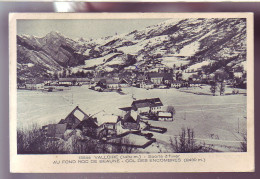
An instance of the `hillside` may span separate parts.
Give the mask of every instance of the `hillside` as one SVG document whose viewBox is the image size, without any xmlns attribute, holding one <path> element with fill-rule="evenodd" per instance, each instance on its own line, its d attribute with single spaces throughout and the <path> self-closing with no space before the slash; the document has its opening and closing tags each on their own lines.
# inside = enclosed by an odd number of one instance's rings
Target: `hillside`
<svg viewBox="0 0 260 179">
<path fill-rule="evenodd" d="M 56 32 L 52 32 L 41 38 L 27 35 L 17 36 L 17 48 L 18 76 L 22 78 L 49 77 L 54 71 L 60 71 L 65 68 L 87 69 L 109 71 L 119 71 L 130 65 L 134 65 L 141 69 L 151 69 L 155 61 L 160 63 L 166 67 L 172 68 L 182 66 L 183 72 L 190 70 L 195 71 L 202 67 L 209 73 L 214 73 L 216 70 L 228 67 L 232 70 L 246 70 L 246 19 L 204 19 L 172 19 L 156 25 L 148 27 L 142 30 L 98 39 L 91 39 L 87 40 L 82 38 L 77 40 L 73 40 L 65 37 L 61 34 Z"/>
</svg>

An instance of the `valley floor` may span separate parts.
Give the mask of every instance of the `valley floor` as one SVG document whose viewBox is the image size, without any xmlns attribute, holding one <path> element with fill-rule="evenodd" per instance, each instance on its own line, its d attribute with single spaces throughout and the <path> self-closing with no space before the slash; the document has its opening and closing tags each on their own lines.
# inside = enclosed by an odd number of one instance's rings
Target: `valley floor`
<svg viewBox="0 0 260 179">
<path fill-rule="evenodd" d="M 172 122 L 152 121 L 147 121 L 154 126 L 164 127 L 169 130 L 163 134 L 154 133 L 154 137 L 159 141 L 144 149 L 138 151 L 143 152 L 170 152 L 169 143 L 170 138 L 174 139 L 174 137 L 179 135 L 182 128 L 190 128 L 194 130 L 196 139 L 200 142 L 209 145 L 214 144 L 216 150 L 225 151 L 237 151 L 243 138 L 241 134 L 246 134 L 247 125 L 246 112 L 246 95 L 243 94 L 222 96 L 198 95 L 181 91 L 181 89 L 156 89 L 148 90 L 131 87 L 122 89 L 125 96 L 114 92 L 99 92 L 91 90 L 86 86 L 80 87 L 72 87 L 71 90 L 55 92 L 48 92 L 34 91 L 18 90 L 17 95 L 18 112 L 17 129 L 26 129 L 35 125 L 40 126 L 52 123 L 56 123 L 65 118 L 68 113 L 78 105 L 83 110 L 88 114 L 94 114 L 103 110 L 107 113 L 119 115 L 122 113 L 118 108 L 130 106 L 133 100 L 132 96 L 137 99 L 154 98 L 159 97 L 165 106 L 170 105 L 174 106 L 176 113 Z"/>
</svg>

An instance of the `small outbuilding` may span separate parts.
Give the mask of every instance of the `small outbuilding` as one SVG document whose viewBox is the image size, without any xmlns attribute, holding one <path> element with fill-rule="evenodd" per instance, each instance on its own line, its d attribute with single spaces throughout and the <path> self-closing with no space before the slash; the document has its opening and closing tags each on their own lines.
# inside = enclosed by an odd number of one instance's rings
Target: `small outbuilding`
<svg viewBox="0 0 260 179">
<path fill-rule="evenodd" d="M 167 112 L 162 111 L 158 112 L 158 120 L 161 121 L 173 121 L 173 117 L 172 113 L 168 112 Z"/>
</svg>

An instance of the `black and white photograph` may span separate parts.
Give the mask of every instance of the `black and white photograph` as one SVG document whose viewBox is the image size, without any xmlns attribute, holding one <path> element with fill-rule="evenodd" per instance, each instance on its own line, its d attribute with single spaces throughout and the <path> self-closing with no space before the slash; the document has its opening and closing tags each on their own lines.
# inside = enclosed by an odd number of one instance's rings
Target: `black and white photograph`
<svg viewBox="0 0 260 179">
<path fill-rule="evenodd" d="M 246 18 L 189 18 L 179 19 L 172 19 L 84 20 L 17 20 L 17 154 L 63 154 L 118 153 L 172 153 L 223 152 L 247 152 L 247 123 L 246 104 L 247 100 L 246 31 Z"/>
<path fill-rule="evenodd" d="M 252 121 L 248 115 L 248 56 L 248 19 L 239 17 L 193 17 L 189 17 L 178 16 L 161 18 L 128 18 L 50 19 L 16 19 L 15 39 L 16 63 L 15 62 L 16 90 L 16 151 L 18 156 L 25 156 L 29 154 L 132 154 L 193 153 L 248 153 L 248 120 Z"/>
</svg>

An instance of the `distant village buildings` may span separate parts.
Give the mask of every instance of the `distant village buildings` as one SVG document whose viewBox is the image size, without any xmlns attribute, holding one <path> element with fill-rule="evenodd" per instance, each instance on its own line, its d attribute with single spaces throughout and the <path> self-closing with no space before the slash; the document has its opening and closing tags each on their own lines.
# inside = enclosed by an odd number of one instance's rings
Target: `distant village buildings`
<svg viewBox="0 0 260 179">
<path fill-rule="evenodd" d="M 25 88 L 29 90 L 40 90 L 44 88 L 44 84 L 42 83 L 27 83 L 29 84 L 25 84 Z"/>
<path fill-rule="evenodd" d="M 157 113 L 155 112 L 161 111 L 161 109 L 163 105 L 160 99 L 161 98 L 153 98 L 149 99 L 145 99 L 133 101 L 133 102 L 131 106 L 131 110 L 137 111 L 138 114 L 143 113 L 150 113 L 148 112 Z"/>
</svg>

